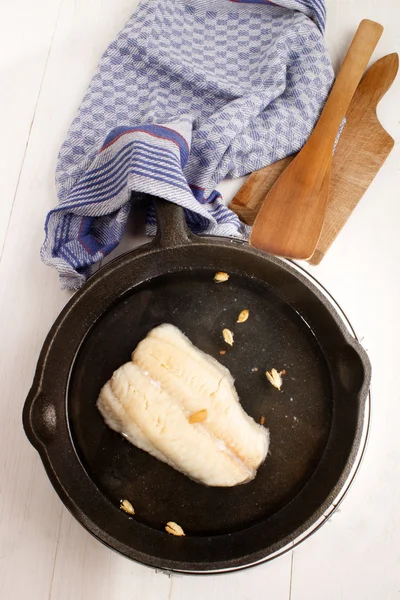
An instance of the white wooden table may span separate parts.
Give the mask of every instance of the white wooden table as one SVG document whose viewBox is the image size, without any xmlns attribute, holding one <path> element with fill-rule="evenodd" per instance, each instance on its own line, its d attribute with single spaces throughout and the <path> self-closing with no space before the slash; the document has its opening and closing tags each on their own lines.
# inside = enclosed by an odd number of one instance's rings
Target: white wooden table
<svg viewBox="0 0 400 600">
<path fill-rule="evenodd" d="M 344 307 L 370 355 L 373 365 L 373 406 L 372 427 L 367 453 L 361 470 L 339 513 L 308 541 L 273 562 L 236 574 L 203 578 L 167 576 L 128 561 L 99 544 L 70 516 L 52 489 L 37 454 L 25 438 L 21 424 L 21 412 L 44 337 L 69 295 L 60 291 L 56 272 L 42 265 L 39 256 L 45 214 L 55 203 L 54 172 L 57 153 L 103 50 L 135 8 L 138 0 L 1 0 L 0 43 L 1 92 L 0 97 L 1 140 L 0 153 L 0 353 L 0 598 L 10 600 L 121 600 L 218 600 L 251 600 L 269 598 L 276 600 L 394 600 L 400 598 L 400 369 L 398 364 L 400 331 L 400 204 L 400 78 L 378 107 L 382 123 L 398 143 L 324 262 L 312 271 Z M 336 68 L 360 20 L 365 17 L 380 21 L 386 29 L 373 59 L 400 49 L 400 5 L 397 0 L 328 0 L 327 43 Z M 228 198 L 239 184 L 222 185 Z M 138 241 L 127 238 L 124 248 Z"/>
</svg>

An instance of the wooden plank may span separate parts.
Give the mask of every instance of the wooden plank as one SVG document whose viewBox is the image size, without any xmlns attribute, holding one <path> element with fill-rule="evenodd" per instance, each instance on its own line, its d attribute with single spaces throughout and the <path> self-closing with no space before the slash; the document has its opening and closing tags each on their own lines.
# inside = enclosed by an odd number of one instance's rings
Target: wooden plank
<svg viewBox="0 0 400 600">
<path fill-rule="evenodd" d="M 31 200 L 33 187 L 40 195 L 44 187 L 42 178 L 34 182 L 35 177 L 32 172 L 29 178 L 22 176 L 20 190 L 15 203 L 0 269 L 0 311 L 3 316 L 0 323 L 0 335 L 2 342 L 2 359 L 0 363 L 0 379 L 2 383 L 2 398 L 0 404 L 0 479 L 2 489 L 0 519 L 1 552 L 0 571 L 1 590 L 5 598 L 47 598 L 49 593 L 61 511 L 61 506 L 49 483 L 35 451 L 28 444 L 21 426 L 21 413 L 24 400 L 30 386 L 38 354 L 45 335 L 52 321 L 67 298 L 67 294 L 60 292 L 48 270 L 39 263 L 38 254 L 42 238 L 42 214 Z M 40 155 L 28 163 L 40 170 Z"/>
<path fill-rule="evenodd" d="M 291 567 L 291 551 L 269 563 L 268 563 L 243 571 L 222 575 L 198 578 L 198 576 L 173 576 L 172 580 L 170 600 L 218 600 L 259 600 L 269 598 L 276 600 L 287 600 L 290 595 Z"/>
<path fill-rule="evenodd" d="M 101 544 L 82 528 L 68 512 L 64 510 L 59 535 L 57 556 L 51 591 L 49 600 L 101 600 L 124 599 L 169 600 L 170 596 L 171 580 L 168 576 L 137 564 L 118 555 Z"/>
<path fill-rule="evenodd" d="M 14 240 L 6 249 L 0 268 L 0 290 L 2 357 L 0 364 L 0 376 L 2 383 L 2 400 L 0 404 L 0 471 L 1 491 L 0 529 L 1 547 L 0 578 L 2 595 L 18 600 L 24 598 L 46 598 L 49 594 L 61 508 L 33 449 L 28 445 L 21 426 L 21 411 L 24 398 L 30 385 L 34 366 L 47 323 L 62 304 L 59 290 L 50 291 L 42 303 L 38 285 L 32 278 L 41 267 L 35 253 L 35 269 L 31 272 L 29 257 L 33 248 L 38 249 L 42 235 L 41 216 L 27 189 L 26 195 L 15 200 L 21 209 L 19 222 L 13 222 Z M 4 6 L 0 28 L 2 48 L 0 63 L 4 84 L 0 98 L 0 123 L 3 139 L 8 141 L 0 148 L 0 253 L 2 252 L 18 182 L 34 116 L 61 1 L 39 0 L 37 3 L 8 3 Z"/>
<path fill-rule="evenodd" d="M 0 148 L 0 257 L 2 252 L 6 233 L 27 145 L 41 87 L 51 44 L 62 0 L 38 0 L 34 2 L 23 1 L 16 2 L 5 2 L 2 6 L 2 16 L 0 20 L 0 70 L 2 83 L 0 98 L 0 129 L 3 141 Z"/>
<path fill-rule="evenodd" d="M 396 365 L 400 332 L 398 309 L 400 302 L 400 281 L 396 274 L 400 256 L 400 250 L 395 241 L 399 225 L 398 201 L 400 146 L 397 146 L 387 160 L 384 173 L 378 174 L 374 189 L 370 189 L 356 210 L 358 216 L 346 224 L 341 235 L 342 243 L 335 243 L 318 269 L 318 277 L 335 295 L 357 329 L 369 354 L 372 364 L 372 427 L 366 455 L 352 489 L 344 501 L 338 514 L 310 539 L 295 550 L 291 600 L 323 600 L 354 599 L 373 600 L 380 598 L 396 600 L 400 589 L 400 548 L 398 537 L 400 526 L 400 514 L 398 508 L 400 501 L 400 448 L 398 442 L 398 424 L 400 417 L 400 374 Z M 350 258 L 348 247 L 354 247 Z M 315 266 L 307 269 L 315 274 Z"/>
</svg>

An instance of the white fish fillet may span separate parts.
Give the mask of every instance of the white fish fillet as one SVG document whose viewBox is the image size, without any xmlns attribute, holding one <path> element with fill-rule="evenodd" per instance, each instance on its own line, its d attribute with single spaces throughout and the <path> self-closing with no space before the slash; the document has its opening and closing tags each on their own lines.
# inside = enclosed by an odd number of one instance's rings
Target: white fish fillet
<svg viewBox="0 0 400 600">
<path fill-rule="evenodd" d="M 164 324 L 152 330 L 137 347 L 132 356 L 132 360 L 119 368 L 101 390 L 97 405 L 107 424 L 116 431 L 124 435 L 131 443 L 195 480 L 211 486 L 232 486 L 247 482 L 255 477 L 257 469 L 266 457 L 269 445 L 269 432 L 246 414 L 240 404 L 230 372 L 213 358 L 196 348 L 180 330 L 170 324 Z M 189 423 L 190 416 L 202 410 L 207 410 L 207 417 L 203 422 Z"/>
</svg>

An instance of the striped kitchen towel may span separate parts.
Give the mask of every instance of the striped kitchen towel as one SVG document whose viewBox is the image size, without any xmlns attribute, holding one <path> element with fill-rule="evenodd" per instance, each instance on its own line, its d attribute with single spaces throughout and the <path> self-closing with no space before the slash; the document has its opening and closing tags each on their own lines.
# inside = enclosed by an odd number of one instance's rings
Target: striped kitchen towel
<svg viewBox="0 0 400 600">
<path fill-rule="evenodd" d="M 144 192 L 167 199 L 184 207 L 189 227 L 196 233 L 246 237 L 248 230 L 224 204 L 215 187 L 224 178 L 242 176 L 299 150 L 308 137 L 321 110 L 333 80 L 333 70 L 323 42 L 325 0 L 141 0 L 138 9 L 112 44 L 107 49 L 59 154 L 56 177 L 59 205 L 48 214 L 45 225 L 45 239 L 41 253 L 43 262 L 58 269 L 63 287 L 77 289 L 90 275 L 90 266 L 104 257 L 120 242 L 128 217 L 132 192 Z M 148 230 L 152 234 L 155 228 L 154 215 L 149 211 Z"/>
</svg>

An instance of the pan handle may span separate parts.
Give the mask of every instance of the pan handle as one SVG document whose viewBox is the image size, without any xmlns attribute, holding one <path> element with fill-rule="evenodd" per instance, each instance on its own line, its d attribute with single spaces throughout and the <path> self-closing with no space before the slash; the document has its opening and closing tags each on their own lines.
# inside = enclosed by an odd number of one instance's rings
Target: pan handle
<svg viewBox="0 0 400 600">
<path fill-rule="evenodd" d="M 152 201 L 155 208 L 157 223 L 157 233 L 154 242 L 155 246 L 163 248 L 169 248 L 186 245 L 192 242 L 195 237 L 189 230 L 187 226 L 183 208 L 172 202 L 167 201 L 161 198 L 153 196 L 148 196 L 148 199 Z"/>
</svg>

